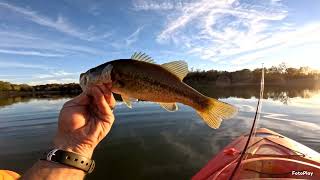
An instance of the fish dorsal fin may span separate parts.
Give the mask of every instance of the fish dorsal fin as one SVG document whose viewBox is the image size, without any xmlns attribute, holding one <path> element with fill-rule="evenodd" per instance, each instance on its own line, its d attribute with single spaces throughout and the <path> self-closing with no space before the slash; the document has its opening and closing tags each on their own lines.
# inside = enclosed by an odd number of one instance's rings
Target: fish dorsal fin
<svg viewBox="0 0 320 180">
<path fill-rule="evenodd" d="M 123 101 L 127 106 L 127 107 L 132 108 L 132 101 L 137 101 L 137 99 L 131 98 L 124 95 L 121 95 L 121 97 Z"/>
<path fill-rule="evenodd" d="M 139 53 L 135 52 L 131 57 L 131 59 L 139 61 L 141 61 L 149 63 L 155 63 L 153 59 L 144 53 L 140 52 Z"/>
<path fill-rule="evenodd" d="M 183 79 L 188 73 L 188 66 L 186 62 L 184 61 L 175 61 L 167 63 L 161 65 L 161 66 L 177 76 L 180 80 L 184 80 Z"/>
<path fill-rule="evenodd" d="M 176 103 L 159 103 L 161 107 L 167 110 L 168 111 L 173 112 L 178 110 L 178 107 Z"/>
</svg>

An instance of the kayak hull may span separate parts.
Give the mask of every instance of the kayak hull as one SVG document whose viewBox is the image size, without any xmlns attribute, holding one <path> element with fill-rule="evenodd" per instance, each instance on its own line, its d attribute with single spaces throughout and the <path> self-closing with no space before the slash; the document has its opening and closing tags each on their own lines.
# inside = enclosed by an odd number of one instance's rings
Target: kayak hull
<svg viewBox="0 0 320 180">
<path fill-rule="evenodd" d="M 235 174 L 234 179 L 254 179 L 272 178 L 311 179 L 320 179 L 320 154 L 317 152 L 297 142 L 282 135 L 265 128 L 258 129 L 255 136 L 251 138 L 251 142 L 245 154 L 245 158 L 238 169 Z M 191 178 L 194 180 L 219 179 L 229 179 L 240 157 L 241 152 L 245 145 L 249 135 L 243 135 L 232 142 L 220 152 L 201 169 L 196 175 Z"/>
</svg>

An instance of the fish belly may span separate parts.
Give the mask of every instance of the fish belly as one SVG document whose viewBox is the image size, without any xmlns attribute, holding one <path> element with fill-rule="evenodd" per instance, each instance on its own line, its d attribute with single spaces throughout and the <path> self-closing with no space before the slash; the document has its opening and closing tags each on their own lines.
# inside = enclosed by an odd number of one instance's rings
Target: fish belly
<svg viewBox="0 0 320 180">
<path fill-rule="evenodd" d="M 173 103 L 178 102 L 192 107 L 198 110 L 204 108 L 206 105 L 207 100 L 205 96 L 202 95 L 198 92 L 181 82 L 173 82 L 169 83 L 157 82 L 151 82 L 137 81 L 131 87 L 126 89 L 126 92 L 122 92 L 130 97 L 142 100 L 156 102 Z"/>
</svg>

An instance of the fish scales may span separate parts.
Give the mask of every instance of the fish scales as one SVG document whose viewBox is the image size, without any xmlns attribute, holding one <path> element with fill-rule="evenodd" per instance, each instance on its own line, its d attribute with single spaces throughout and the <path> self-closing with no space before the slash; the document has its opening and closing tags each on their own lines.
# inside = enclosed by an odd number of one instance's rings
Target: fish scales
<svg viewBox="0 0 320 180">
<path fill-rule="evenodd" d="M 131 99 L 138 99 L 160 103 L 161 106 L 169 111 L 175 111 L 178 109 L 176 103 L 177 102 L 190 106 L 195 109 L 204 121 L 212 128 L 217 128 L 220 126 L 222 119 L 227 119 L 232 117 L 237 111 L 237 109 L 231 105 L 203 95 L 183 82 L 182 80 L 188 72 L 187 64 L 183 61 L 175 61 L 161 65 L 153 64 L 151 58 L 141 53 L 132 55 L 132 59 L 121 59 L 108 62 L 91 69 L 80 75 L 80 85 L 84 91 L 90 85 L 105 83 L 112 83 L 112 92 L 120 94 L 125 103 L 131 108 Z"/>
<path fill-rule="evenodd" d="M 199 110 L 205 101 L 206 103 L 206 98 L 204 96 L 182 83 L 180 79 L 162 67 L 153 65 L 153 64 L 142 62 L 137 61 L 132 64 L 130 70 L 124 68 L 118 69 L 115 67 L 122 67 L 129 62 L 125 61 L 119 61 L 117 65 L 115 65 L 114 73 L 120 72 L 121 76 L 113 75 L 114 79 L 121 78 L 128 80 L 126 87 L 129 91 L 128 94 L 135 98 L 144 100 L 148 100 L 156 102 L 181 102 L 188 105 L 197 106 Z M 139 71 L 139 69 L 143 69 L 143 71 Z"/>
</svg>

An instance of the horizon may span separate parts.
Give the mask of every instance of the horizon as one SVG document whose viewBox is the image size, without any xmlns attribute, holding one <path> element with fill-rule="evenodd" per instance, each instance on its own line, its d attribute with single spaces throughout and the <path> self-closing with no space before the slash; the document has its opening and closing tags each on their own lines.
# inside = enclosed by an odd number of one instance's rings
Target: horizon
<svg viewBox="0 0 320 180">
<path fill-rule="evenodd" d="M 221 0 L 217 1 L 207 0 L 200 0 L 174 1 L 164 0 L 160 1 L 132 0 L 117 2 L 103 2 L 84 0 L 73 2 L 69 0 L 54 2 L 33 1 L 28 3 L 17 1 L 0 1 L 0 80 L 18 84 L 28 84 L 32 85 L 54 83 L 78 83 L 79 74 L 91 68 L 113 59 L 129 58 L 135 52 L 144 52 L 154 59 L 158 65 L 173 60 L 185 60 L 191 69 L 233 71 L 244 69 L 253 69 L 261 67 L 262 62 L 267 68 L 285 62 L 290 67 L 297 67 L 308 66 L 314 69 L 320 70 L 319 52 L 320 42 L 320 9 L 320 1 L 303 1 L 295 0 L 291 1 L 275 0 L 261 1 L 245 0 Z"/>
<path fill-rule="evenodd" d="M 268 70 L 271 70 L 271 73 L 275 73 L 273 71 L 273 67 L 278 68 L 277 71 L 282 74 L 285 74 L 286 72 L 287 71 L 283 71 L 283 67 L 286 69 L 290 68 L 294 68 L 304 74 L 307 75 L 311 72 L 313 76 L 319 76 L 320 74 L 320 70 L 314 69 L 308 66 L 292 67 L 288 66 L 282 62 L 282 63 L 277 65 L 273 65 L 270 67 L 262 67 L 266 70 L 265 73 L 268 74 Z M 225 72 L 229 73 L 233 73 L 245 70 L 249 70 L 252 72 L 254 72 L 254 70 L 260 70 L 263 68 L 261 67 L 256 67 L 258 68 L 249 69 L 247 68 L 229 71 L 225 70 L 207 69 L 208 70 L 196 69 L 191 68 L 188 73 L 204 73 L 202 72 L 208 73 L 211 71 L 216 71 L 221 73 Z M 72 82 L 58 82 L 48 83 L 38 84 L 18 83 L 13 83 L 8 81 L 4 81 L 0 79 L 0 82 L 9 83 L 13 85 L 24 85 L 33 86 L 50 85 L 57 84 L 61 85 L 70 84 L 79 84 L 79 82 L 78 81 Z"/>
</svg>

